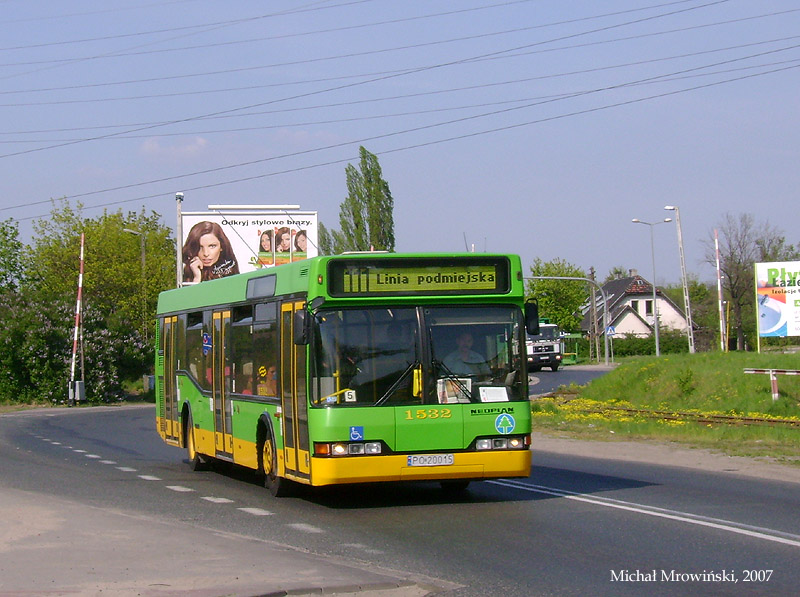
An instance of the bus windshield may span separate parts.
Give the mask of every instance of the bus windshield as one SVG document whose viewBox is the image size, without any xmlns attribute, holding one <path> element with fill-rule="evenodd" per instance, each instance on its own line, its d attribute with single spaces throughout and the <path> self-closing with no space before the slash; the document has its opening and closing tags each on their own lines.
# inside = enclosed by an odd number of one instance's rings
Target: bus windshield
<svg viewBox="0 0 800 597">
<path fill-rule="evenodd" d="M 523 325 L 521 311 L 515 306 L 484 306 L 478 307 L 456 306 L 395 308 L 377 307 L 321 311 L 316 314 L 312 358 L 312 406 L 390 406 L 416 404 L 487 402 L 526 400 L 521 346 Z"/>
</svg>

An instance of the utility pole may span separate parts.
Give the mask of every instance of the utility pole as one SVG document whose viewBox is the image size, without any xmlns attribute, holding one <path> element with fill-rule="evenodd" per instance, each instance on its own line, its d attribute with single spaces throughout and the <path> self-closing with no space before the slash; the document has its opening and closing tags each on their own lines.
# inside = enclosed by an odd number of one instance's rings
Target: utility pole
<svg viewBox="0 0 800 597">
<path fill-rule="evenodd" d="M 689 292 L 682 235 L 682 231 L 679 208 L 676 206 L 668 205 L 663 208 L 667 210 L 675 211 L 676 215 L 676 224 L 677 230 L 681 271 L 685 313 L 687 322 L 688 340 L 688 347 L 690 355 L 695 353 L 695 349 Z"/>
</svg>

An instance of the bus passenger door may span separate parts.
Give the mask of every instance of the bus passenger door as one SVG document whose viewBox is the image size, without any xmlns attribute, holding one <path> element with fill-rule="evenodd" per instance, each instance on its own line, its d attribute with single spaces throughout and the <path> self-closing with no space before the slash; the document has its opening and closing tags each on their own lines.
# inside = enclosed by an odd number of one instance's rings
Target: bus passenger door
<svg viewBox="0 0 800 597">
<path fill-rule="evenodd" d="M 212 343 L 213 365 L 212 383 L 215 417 L 215 448 L 218 455 L 231 457 L 233 451 L 231 405 L 231 368 L 227 354 L 227 340 L 230 330 L 231 312 L 227 310 L 213 312 Z"/>
<path fill-rule="evenodd" d="M 284 462 L 287 475 L 306 479 L 310 476 L 308 421 L 306 390 L 306 345 L 294 345 L 294 337 L 298 331 L 294 329 L 295 321 L 295 313 L 305 307 L 305 301 L 292 301 L 281 304 L 281 397 L 283 418 L 284 446 Z"/>
<path fill-rule="evenodd" d="M 161 353 L 163 377 L 161 381 L 162 392 L 159 415 L 160 421 L 160 432 L 166 441 L 177 444 L 180 440 L 180 426 L 178 420 L 179 414 L 176 382 L 175 329 L 177 325 L 177 317 L 164 317 L 161 332 Z"/>
</svg>

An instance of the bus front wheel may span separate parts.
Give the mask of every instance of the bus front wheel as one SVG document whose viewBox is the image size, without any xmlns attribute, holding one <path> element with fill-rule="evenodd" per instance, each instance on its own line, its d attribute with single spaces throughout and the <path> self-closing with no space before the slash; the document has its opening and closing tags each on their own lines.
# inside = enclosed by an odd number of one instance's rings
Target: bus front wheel
<svg viewBox="0 0 800 597">
<path fill-rule="evenodd" d="M 264 439 L 260 452 L 260 462 L 264 485 L 274 497 L 282 497 L 288 495 L 289 491 L 288 489 L 289 481 L 278 476 L 277 471 L 277 452 L 274 441 L 271 435 L 267 435 Z"/>
<path fill-rule="evenodd" d="M 455 480 L 444 480 L 440 482 L 440 486 L 445 492 L 454 493 L 458 493 L 466 491 L 471 481 L 464 479 L 457 479 Z"/>
<path fill-rule="evenodd" d="M 196 471 L 205 470 L 208 466 L 208 460 L 201 455 L 197 450 L 196 446 L 193 423 L 191 414 L 189 411 L 188 415 L 185 433 L 186 435 L 186 446 L 189 463 L 191 470 Z"/>
</svg>

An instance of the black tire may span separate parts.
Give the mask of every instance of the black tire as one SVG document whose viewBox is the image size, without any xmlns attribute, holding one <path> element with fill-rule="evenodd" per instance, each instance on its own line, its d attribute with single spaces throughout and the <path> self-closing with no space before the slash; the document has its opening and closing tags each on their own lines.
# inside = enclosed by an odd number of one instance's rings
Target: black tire
<svg viewBox="0 0 800 597">
<path fill-rule="evenodd" d="M 291 482 L 277 475 L 277 452 L 271 429 L 268 427 L 263 441 L 259 447 L 259 467 L 263 480 L 264 485 L 274 497 L 284 497 L 290 494 L 290 486 Z"/>
<path fill-rule="evenodd" d="M 554 365 L 549 368 L 554 372 L 556 372 L 558 370 L 559 366 L 560 365 Z"/>
<path fill-rule="evenodd" d="M 185 442 L 190 469 L 194 471 L 199 471 L 206 470 L 209 465 L 209 460 L 199 453 L 196 448 L 196 444 L 194 434 L 194 427 L 191 412 L 189 412 L 187 418 L 185 433 Z"/>
<path fill-rule="evenodd" d="M 465 479 L 459 479 L 455 480 L 448 480 L 440 481 L 440 485 L 443 491 L 451 493 L 458 493 L 463 492 L 467 490 L 470 483 L 470 481 Z"/>
</svg>

